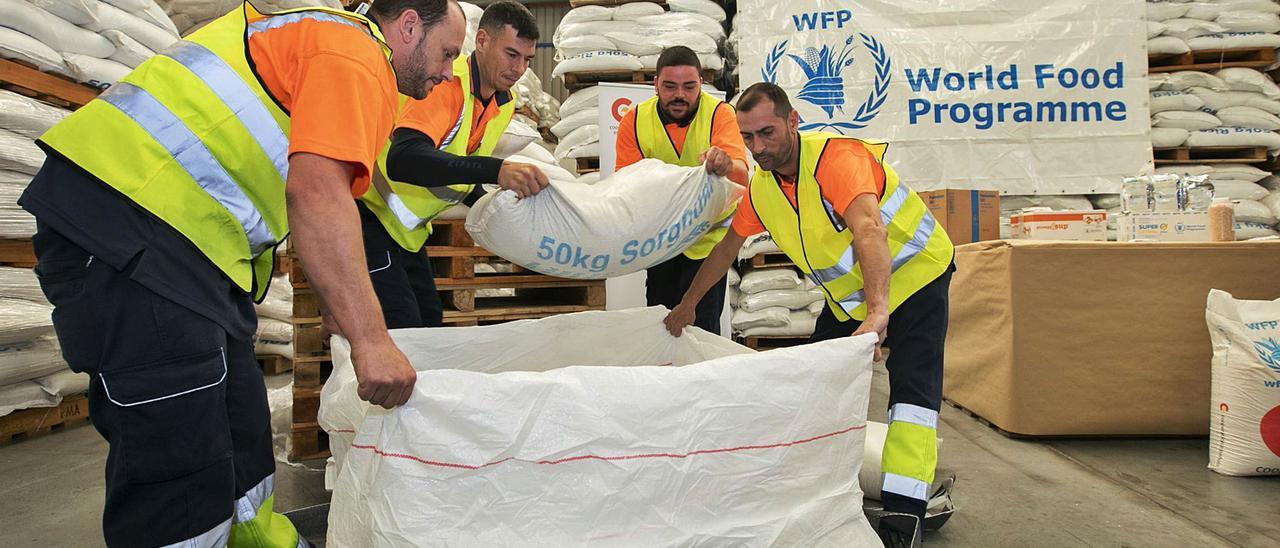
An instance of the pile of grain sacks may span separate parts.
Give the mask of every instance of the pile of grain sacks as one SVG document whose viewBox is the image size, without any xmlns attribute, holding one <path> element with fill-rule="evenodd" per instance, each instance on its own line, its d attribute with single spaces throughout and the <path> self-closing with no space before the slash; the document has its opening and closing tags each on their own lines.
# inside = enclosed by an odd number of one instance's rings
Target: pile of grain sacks
<svg viewBox="0 0 1280 548">
<path fill-rule="evenodd" d="M 0 267 L 0 417 L 27 408 L 56 406 L 67 396 L 87 392 L 90 377 L 70 371 L 63 359 L 51 320 L 52 306 L 45 298 L 32 271 L 28 269 Z"/>
<path fill-rule="evenodd" d="M 66 116 L 69 111 L 8 91 L 0 90 L 0 238 L 22 239 L 31 237 L 35 232 L 35 219 L 17 205 L 17 201 L 43 163 L 46 155 L 33 143 L 35 139 Z"/>
<path fill-rule="evenodd" d="M 583 6 L 569 11 L 561 21 L 553 37 L 559 63 L 553 72 L 556 77 L 568 72 L 612 70 L 638 70 L 655 68 L 660 53 L 666 47 L 684 45 L 698 53 L 703 68 L 718 71 L 724 69 L 724 60 L 719 51 L 725 36 L 723 23 L 727 17 L 722 7 L 709 0 L 668 0 L 669 13 L 660 4 L 648 2 L 632 2 L 615 7 Z"/>
<path fill-rule="evenodd" d="M 292 286 L 286 275 L 276 275 L 273 280 L 262 302 L 254 305 L 259 319 L 257 330 L 254 337 L 255 353 L 260 356 L 269 355 L 276 355 L 292 359 L 294 354 L 293 347 L 294 330 L 292 322 L 293 312 L 293 295 Z"/>
<path fill-rule="evenodd" d="M 1150 75 L 1151 86 L 1159 86 L 1151 93 L 1152 137 L 1155 148 L 1179 147 L 1250 146 L 1267 147 L 1273 154 L 1280 151 L 1280 136 L 1274 132 L 1280 129 L 1280 88 L 1265 74 L 1250 68 L 1226 68 L 1213 73 L 1188 71 Z"/>
<path fill-rule="evenodd" d="M 739 254 L 741 275 L 735 270 L 730 272 L 728 298 L 732 310 L 731 323 L 734 334 L 741 337 L 760 336 L 809 336 L 814 332 L 816 320 L 825 305 L 823 294 L 812 281 L 801 277 L 797 269 L 790 265 L 769 266 L 756 268 L 749 266 L 752 258 L 759 254 L 780 252 L 768 232 L 748 238 Z"/>
<path fill-rule="evenodd" d="M 46 72 L 61 74 L 96 87 L 105 87 L 115 82 L 146 59 L 167 48 L 178 40 L 178 30 L 164 11 L 152 0 L 0 0 L 0 51 L 0 56 L 27 62 Z"/>
<path fill-rule="evenodd" d="M 1178 54 L 1194 51 L 1261 47 L 1280 48 L 1280 5 L 1270 0 L 1218 0 L 1206 2 L 1147 1 L 1148 49 L 1151 54 Z"/>
</svg>

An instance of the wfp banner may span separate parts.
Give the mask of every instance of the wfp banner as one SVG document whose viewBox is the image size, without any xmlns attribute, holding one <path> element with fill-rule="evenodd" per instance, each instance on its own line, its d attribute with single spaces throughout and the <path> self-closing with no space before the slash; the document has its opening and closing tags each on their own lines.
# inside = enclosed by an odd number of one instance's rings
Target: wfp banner
<svg viewBox="0 0 1280 548">
<path fill-rule="evenodd" d="M 831 131 L 855 137 L 889 141 L 887 160 L 908 186 L 919 191 L 940 188 L 994 189 L 1006 194 L 1079 194 L 1120 192 L 1120 179 L 1153 169 L 1148 108 L 1145 7 L 1143 0 L 845 0 L 807 1 L 739 0 L 735 23 L 741 90 L 758 81 L 774 82 L 786 89 L 801 118 L 801 129 Z"/>
</svg>

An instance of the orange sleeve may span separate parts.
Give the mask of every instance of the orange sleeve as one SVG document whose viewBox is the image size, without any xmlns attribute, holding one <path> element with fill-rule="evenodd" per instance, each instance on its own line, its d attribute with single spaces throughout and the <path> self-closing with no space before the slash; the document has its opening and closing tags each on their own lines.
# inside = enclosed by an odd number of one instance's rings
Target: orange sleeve
<svg viewBox="0 0 1280 548">
<path fill-rule="evenodd" d="M 356 171 L 352 186 L 352 196 L 360 196 L 368 187 L 375 159 L 389 137 L 395 119 L 396 86 L 393 72 L 380 47 L 363 31 L 344 24 L 320 21 L 301 21 L 254 35 L 250 41 L 250 53 L 266 86 L 290 113 L 290 154 L 305 152 L 356 165 Z"/>
<path fill-rule="evenodd" d="M 620 121 L 615 146 L 615 171 L 638 162 L 643 159 L 636 138 L 636 108 L 631 108 Z"/>
<path fill-rule="evenodd" d="M 732 227 L 735 233 L 741 237 L 747 238 L 763 232 L 766 230 L 755 211 L 750 199 L 750 193 L 746 192 L 742 196 L 732 221 Z"/>
<path fill-rule="evenodd" d="M 821 188 L 823 197 L 842 215 L 855 198 L 863 194 L 872 194 L 878 198 L 882 194 L 885 183 L 885 172 L 879 163 L 865 147 L 853 140 L 838 140 L 830 142 L 823 156 L 815 176 Z"/>
<path fill-rule="evenodd" d="M 396 128 L 405 128 L 417 130 L 429 136 L 438 148 L 457 121 L 463 108 L 460 80 L 455 76 L 452 80 L 434 87 L 430 94 L 423 100 L 411 100 L 407 103 L 396 124 Z"/>
<path fill-rule="evenodd" d="M 736 119 L 736 111 L 727 103 L 721 103 L 718 107 L 713 119 L 713 131 L 711 141 L 713 145 L 723 150 L 733 159 L 749 166 L 745 144 L 742 138 L 739 125 Z M 745 186 L 748 180 L 734 181 Z"/>
</svg>

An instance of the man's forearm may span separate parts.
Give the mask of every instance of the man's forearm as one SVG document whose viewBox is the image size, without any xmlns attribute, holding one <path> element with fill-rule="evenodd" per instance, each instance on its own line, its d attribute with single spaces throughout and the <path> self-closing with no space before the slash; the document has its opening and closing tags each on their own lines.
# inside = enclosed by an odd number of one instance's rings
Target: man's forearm
<svg viewBox="0 0 1280 548">
<path fill-rule="evenodd" d="M 713 249 L 702 263 L 684 296 L 682 302 L 692 305 L 700 301 L 705 294 L 727 273 L 743 243 L 744 239 L 730 229 L 724 238 Z"/>
<path fill-rule="evenodd" d="M 387 174 L 392 180 L 427 187 L 445 186 L 455 184 L 479 184 L 496 182 L 503 163 L 503 159 L 480 156 L 458 156 L 438 149 L 428 135 L 412 129 L 400 128 L 394 132 L 387 159 Z"/>
<path fill-rule="evenodd" d="M 853 241 L 852 245 L 863 275 L 863 289 L 869 312 L 888 312 L 888 295 L 891 272 L 891 261 L 887 239 L 887 231 L 878 219 L 861 219 L 851 226 Z"/>
<path fill-rule="evenodd" d="M 311 285 L 325 304 L 328 312 L 346 337 L 355 345 L 388 337 L 384 320 L 368 274 L 358 213 L 350 194 L 350 172 L 344 176 L 326 164 L 291 161 L 287 197 L 291 239 L 306 270 Z M 321 162 L 339 163 L 320 158 Z"/>
</svg>

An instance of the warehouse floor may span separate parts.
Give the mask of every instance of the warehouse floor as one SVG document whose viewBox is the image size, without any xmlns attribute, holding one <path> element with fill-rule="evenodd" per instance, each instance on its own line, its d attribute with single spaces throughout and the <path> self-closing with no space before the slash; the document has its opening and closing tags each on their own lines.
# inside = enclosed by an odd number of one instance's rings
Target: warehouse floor
<svg viewBox="0 0 1280 548">
<path fill-rule="evenodd" d="M 932 546 L 1280 546 L 1280 478 L 1229 478 L 1206 470 L 1207 439 L 1161 440 L 1078 440 L 1035 442 L 1010 440 L 947 405 L 943 412 L 941 465 L 958 473 L 955 495 L 958 511 L 942 530 L 928 535 L 925 542 Z M 99 520 L 103 495 L 102 474 L 106 447 L 92 427 L 86 426 L 0 447 L 0 525 L 0 547 L 100 545 Z M 291 510 L 326 502 L 322 472 L 282 465 L 278 471 L 276 509 Z M 878 375 L 872 398 L 873 419 L 884 420 L 885 376 Z M 284 376 L 270 379 L 272 387 L 288 382 Z"/>
</svg>

